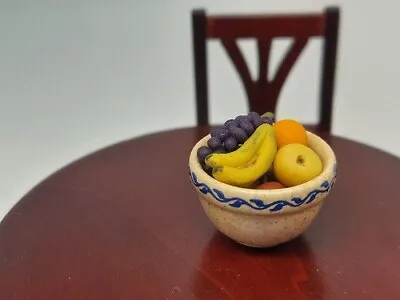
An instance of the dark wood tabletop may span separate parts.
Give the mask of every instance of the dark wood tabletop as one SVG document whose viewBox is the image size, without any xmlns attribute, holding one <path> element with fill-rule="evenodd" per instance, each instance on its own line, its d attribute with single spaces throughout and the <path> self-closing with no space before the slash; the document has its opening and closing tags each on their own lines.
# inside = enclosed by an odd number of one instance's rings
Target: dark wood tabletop
<svg viewBox="0 0 400 300">
<path fill-rule="evenodd" d="M 319 299 L 400 299 L 400 199 L 398 189 L 400 174 L 400 159 L 383 152 L 343 138 L 323 135 L 336 153 L 338 160 L 338 180 L 322 210 L 306 233 L 291 242 L 269 249 L 253 249 L 237 244 L 218 232 L 204 214 L 189 180 L 187 163 L 189 152 L 194 143 L 207 133 L 208 128 L 185 128 L 141 137 L 114 145 L 80 159 L 52 175 L 37 186 L 18 202 L 0 224 L 0 299 L 37 300 L 72 299 L 76 300 L 145 299 L 258 299 Z"/>
</svg>

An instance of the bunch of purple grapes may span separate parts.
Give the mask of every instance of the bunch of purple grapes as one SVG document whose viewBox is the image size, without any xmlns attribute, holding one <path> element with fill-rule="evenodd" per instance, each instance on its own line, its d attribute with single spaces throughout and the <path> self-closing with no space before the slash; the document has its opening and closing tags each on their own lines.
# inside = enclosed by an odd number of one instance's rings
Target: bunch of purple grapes
<svg viewBox="0 0 400 300">
<path fill-rule="evenodd" d="M 232 152 L 238 149 L 253 133 L 261 124 L 265 123 L 272 124 L 273 120 L 269 117 L 261 116 L 255 112 L 251 112 L 246 115 L 239 115 L 234 119 L 230 119 L 225 122 L 223 126 L 213 128 L 210 132 L 211 136 L 207 142 L 207 146 L 203 146 L 199 148 L 197 154 L 199 161 L 202 165 L 204 170 L 209 173 L 211 172 L 211 168 L 205 164 L 205 158 L 212 153 L 227 153 Z"/>
</svg>

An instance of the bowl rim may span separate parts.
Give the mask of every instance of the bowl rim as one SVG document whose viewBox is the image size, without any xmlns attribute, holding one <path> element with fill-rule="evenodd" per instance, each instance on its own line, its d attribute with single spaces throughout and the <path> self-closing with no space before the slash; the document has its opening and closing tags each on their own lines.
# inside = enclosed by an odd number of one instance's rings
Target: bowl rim
<svg viewBox="0 0 400 300">
<path fill-rule="evenodd" d="M 189 162 L 189 175 L 192 176 L 192 172 L 204 182 L 218 188 L 223 191 L 228 190 L 230 194 L 234 194 L 247 199 L 261 199 L 269 196 L 278 196 L 283 199 L 293 198 L 294 196 L 307 190 L 311 190 L 313 189 L 322 182 L 332 177 L 333 185 L 336 178 L 336 167 L 337 163 L 336 156 L 330 145 L 317 134 L 309 131 L 306 131 L 308 137 L 312 137 L 316 142 L 317 144 L 322 146 L 323 151 L 327 153 L 327 158 L 323 165 L 323 170 L 319 175 L 304 183 L 295 186 L 278 189 L 264 190 L 266 189 L 256 189 L 239 187 L 220 182 L 204 171 L 197 157 L 197 149 L 205 144 L 211 134 L 207 134 L 197 141 L 190 151 Z M 320 201 L 314 201 L 306 207 L 310 207 L 317 204 Z M 293 209 L 303 209 L 301 204 L 300 206 L 288 210 L 293 212 Z M 230 208 L 236 211 L 241 211 L 243 210 L 231 207 Z M 225 206 L 224 203 L 217 203 L 221 206 Z M 263 213 L 263 211 L 256 211 L 259 213 Z M 332 173 L 332 169 L 334 169 L 333 174 Z"/>
</svg>

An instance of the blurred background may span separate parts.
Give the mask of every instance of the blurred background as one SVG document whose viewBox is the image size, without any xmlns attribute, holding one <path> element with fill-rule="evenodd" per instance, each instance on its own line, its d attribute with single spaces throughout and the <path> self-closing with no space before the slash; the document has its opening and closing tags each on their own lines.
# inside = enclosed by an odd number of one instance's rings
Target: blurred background
<svg viewBox="0 0 400 300">
<path fill-rule="evenodd" d="M 287 0 L 221 0 L 217 1 L 169 0 L 130 1 L 126 0 L 77 0 L 61 1 L 39 0 L 2 0 L 0 5 L 0 219 L 32 187 L 58 169 L 80 157 L 110 144 L 152 132 L 195 125 L 195 110 L 190 11 L 194 8 L 205 8 L 211 13 L 249 12 L 256 13 L 320 11 L 327 5 L 336 4 L 342 6 L 333 125 L 333 134 L 368 144 L 400 157 L 400 140 L 395 138 L 400 108 L 399 63 L 400 44 L 396 31 L 400 26 L 398 15 L 400 2 L 393 0 L 372 1 L 358 0 L 347 1 Z M 316 40 L 309 43 L 289 77 L 280 98 L 277 117 L 292 117 L 302 121 L 317 121 L 317 106 L 322 42 Z M 221 123 L 226 119 L 246 111 L 245 95 L 237 74 L 221 46 L 216 42 L 210 42 L 209 49 L 211 123 Z M 240 42 L 251 68 L 255 72 L 255 45 L 252 41 Z M 275 42 L 272 57 L 272 66 L 276 66 L 282 53 L 289 44 L 289 39 Z"/>
</svg>

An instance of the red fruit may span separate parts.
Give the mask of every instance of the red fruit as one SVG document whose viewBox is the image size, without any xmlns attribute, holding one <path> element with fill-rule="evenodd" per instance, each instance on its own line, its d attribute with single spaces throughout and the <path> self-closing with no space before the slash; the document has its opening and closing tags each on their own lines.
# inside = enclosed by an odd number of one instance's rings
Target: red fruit
<svg viewBox="0 0 400 300">
<path fill-rule="evenodd" d="M 285 188 L 285 186 L 279 182 L 275 181 L 269 181 L 257 186 L 256 189 L 267 189 L 265 190 L 274 189 L 278 189 Z"/>
</svg>

